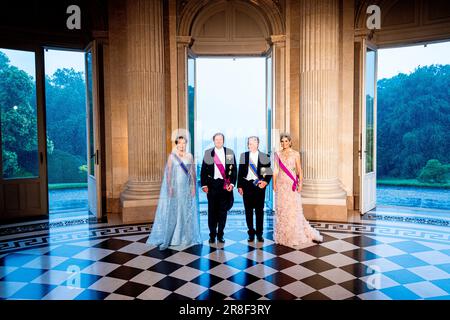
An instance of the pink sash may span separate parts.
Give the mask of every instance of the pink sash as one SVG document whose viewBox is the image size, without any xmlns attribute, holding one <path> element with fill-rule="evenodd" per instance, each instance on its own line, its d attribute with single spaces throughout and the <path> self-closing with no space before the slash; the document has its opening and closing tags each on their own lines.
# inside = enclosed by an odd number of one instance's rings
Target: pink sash
<svg viewBox="0 0 450 320">
<path fill-rule="evenodd" d="M 226 190 L 230 183 L 230 179 L 226 177 L 225 167 L 224 166 L 221 162 L 216 152 L 214 155 L 214 162 L 218 168 L 221 175 L 224 180 L 224 190 L 225 188 Z"/>
<path fill-rule="evenodd" d="M 275 153 L 275 156 L 278 161 L 279 166 L 293 182 L 292 189 L 294 192 L 297 190 L 298 184 L 299 183 L 298 176 L 294 177 L 291 172 L 283 163 L 277 153 Z"/>
</svg>

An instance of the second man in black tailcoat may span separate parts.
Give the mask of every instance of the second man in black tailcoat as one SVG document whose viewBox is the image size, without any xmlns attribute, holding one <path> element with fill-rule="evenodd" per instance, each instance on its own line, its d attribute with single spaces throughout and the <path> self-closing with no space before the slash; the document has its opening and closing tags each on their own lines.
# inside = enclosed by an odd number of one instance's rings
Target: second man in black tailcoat
<svg viewBox="0 0 450 320">
<path fill-rule="evenodd" d="M 238 191 L 243 197 L 244 204 L 249 237 L 248 241 L 253 241 L 256 235 L 258 241 L 263 242 L 263 232 L 264 210 L 266 187 L 270 182 L 272 174 L 270 159 L 269 155 L 259 151 L 259 137 L 253 136 L 248 138 L 248 145 L 249 151 L 241 154 L 239 163 L 238 180 Z M 253 223 L 253 211 L 255 211 L 256 221 L 256 229 Z"/>
</svg>

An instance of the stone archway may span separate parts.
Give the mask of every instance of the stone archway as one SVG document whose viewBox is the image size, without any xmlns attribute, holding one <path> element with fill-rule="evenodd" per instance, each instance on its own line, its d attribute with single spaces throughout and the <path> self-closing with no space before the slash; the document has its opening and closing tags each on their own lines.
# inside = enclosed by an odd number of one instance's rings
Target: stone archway
<svg viewBox="0 0 450 320">
<path fill-rule="evenodd" d="M 270 27 L 261 12 L 254 7 L 249 3 L 238 1 L 218 1 L 210 4 L 201 11 L 193 22 L 191 30 L 191 34 L 193 41 L 191 50 L 198 55 L 262 55 L 270 49 L 271 44 L 269 40 L 271 34 Z"/>
<path fill-rule="evenodd" d="M 201 1 L 195 0 L 186 0 L 181 2 L 180 9 L 181 11 L 179 16 L 178 35 L 181 36 L 187 36 L 191 35 L 192 28 L 199 14 L 210 6 L 214 6 L 222 4 L 240 3 L 240 4 L 249 6 L 247 8 L 253 7 L 255 11 L 264 18 L 265 22 L 269 28 L 269 32 L 273 35 L 278 35 L 285 34 L 285 22 L 282 16 L 281 9 L 278 3 L 272 0 L 263 0 L 256 2 L 252 2 L 237 0 L 230 1 L 222 0 L 205 0 Z"/>
</svg>

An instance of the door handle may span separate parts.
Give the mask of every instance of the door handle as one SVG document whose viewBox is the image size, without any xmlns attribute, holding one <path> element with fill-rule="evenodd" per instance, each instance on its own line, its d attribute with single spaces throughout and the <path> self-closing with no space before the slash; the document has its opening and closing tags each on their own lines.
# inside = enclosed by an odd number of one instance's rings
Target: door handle
<svg viewBox="0 0 450 320">
<path fill-rule="evenodd" d="M 43 164 L 44 157 L 43 156 L 43 152 L 40 152 L 40 163 Z"/>
<path fill-rule="evenodd" d="M 97 166 L 99 163 L 99 158 L 98 153 L 99 155 L 99 150 L 97 149 L 95 153 L 95 162 Z"/>
</svg>

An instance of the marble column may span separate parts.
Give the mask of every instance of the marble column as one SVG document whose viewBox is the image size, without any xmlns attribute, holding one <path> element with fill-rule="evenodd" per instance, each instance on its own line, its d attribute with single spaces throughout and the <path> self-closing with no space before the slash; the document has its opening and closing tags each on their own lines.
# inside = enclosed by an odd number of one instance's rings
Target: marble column
<svg viewBox="0 0 450 320">
<path fill-rule="evenodd" d="M 124 222 L 139 221 L 147 221 L 152 219 L 158 199 L 166 157 L 165 134 L 165 105 L 164 101 L 165 93 L 164 56 L 163 15 L 162 0 L 127 0 L 127 71 L 123 78 L 127 83 L 128 113 L 128 146 L 129 176 L 125 191 L 121 194 L 122 216 Z"/>
<path fill-rule="evenodd" d="M 302 194 L 304 198 L 318 199 L 309 203 L 324 204 L 345 205 L 346 192 L 341 188 L 338 176 L 338 160 L 339 86 L 339 0 L 300 0 L 300 77 L 299 81 L 300 89 L 299 95 L 300 105 L 300 139 L 304 176 L 304 186 Z M 341 199 L 341 201 L 323 201 L 323 199 Z"/>
</svg>

